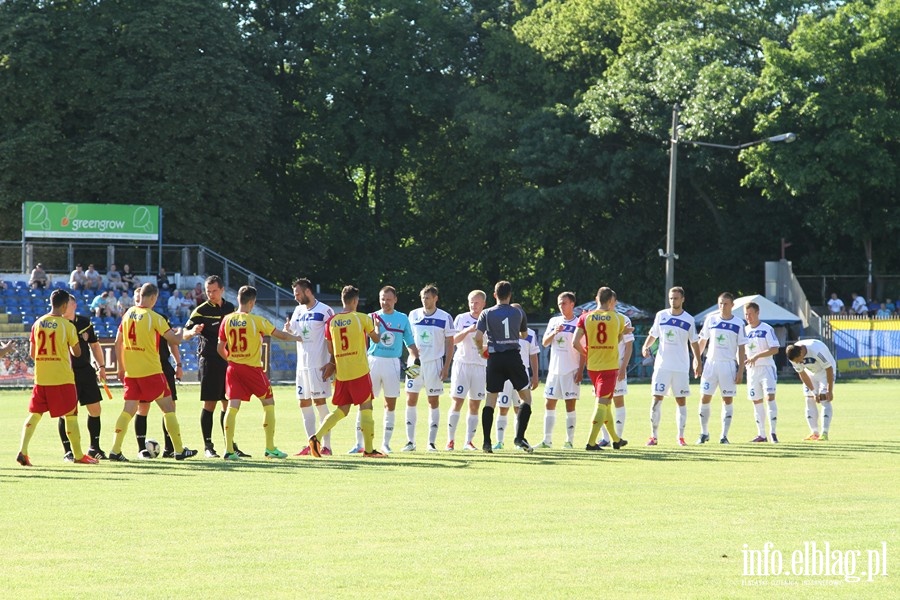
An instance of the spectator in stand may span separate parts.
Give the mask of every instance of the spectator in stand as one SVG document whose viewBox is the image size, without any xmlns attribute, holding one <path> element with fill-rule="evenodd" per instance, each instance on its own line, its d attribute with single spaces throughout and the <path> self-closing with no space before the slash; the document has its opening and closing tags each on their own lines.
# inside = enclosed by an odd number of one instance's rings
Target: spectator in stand
<svg viewBox="0 0 900 600">
<path fill-rule="evenodd" d="M 125 290 L 130 296 L 135 288 L 139 281 L 131 271 L 130 267 L 127 263 L 123 265 L 123 270 L 121 274 L 122 283 L 125 285 Z"/>
<path fill-rule="evenodd" d="M 44 271 L 41 263 L 37 263 L 30 275 L 29 284 L 33 289 L 41 289 L 46 288 L 49 284 L 49 278 L 45 271 Z"/>
<path fill-rule="evenodd" d="M 868 311 L 867 304 L 865 298 L 854 292 L 851 294 L 852 302 L 850 312 L 855 315 L 866 315 Z"/>
<path fill-rule="evenodd" d="M 77 264 L 75 270 L 72 271 L 69 282 L 69 287 L 73 290 L 82 290 L 86 288 L 87 278 L 85 273 L 81 264 Z"/>
<path fill-rule="evenodd" d="M 113 291 L 126 289 L 125 285 L 122 280 L 122 275 L 117 269 L 115 264 L 111 264 L 107 274 L 107 288 Z"/>
<path fill-rule="evenodd" d="M 832 293 L 831 298 L 827 302 L 828 309 L 831 315 L 837 315 L 843 312 L 845 307 L 843 301 L 839 299 L 837 293 Z"/>
<path fill-rule="evenodd" d="M 123 293 L 119 298 L 116 304 L 116 307 L 118 315 L 124 315 L 127 310 L 134 305 L 132 294 Z"/>
<path fill-rule="evenodd" d="M 157 286 L 160 291 L 166 290 L 167 291 L 171 289 L 172 285 L 166 273 L 166 269 L 161 267 L 159 273 L 157 277 Z"/>
<path fill-rule="evenodd" d="M 90 290 L 99 290 L 102 286 L 102 276 L 95 269 L 93 264 L 89 264 L 87 271 L 85 271 L 86 282 L 85 289 Z"/>
<path fill-rule="evenodd" d="M 876 313 L 875 317 L 879 319 L 884 319 L 891 318 L 892 314 L 887 308 L 885 303 L 881 303 L 880 308 Z"/>
<path fill-rule="evenodd" d="M 897 308 L 894 302 L 889 298 L 887 298 L 885 304 L 886 308 L 889 312 L 893 314 L 897 309 Z"/>
<path fill-rule="evenodd" d="M 117 299 L 114 292 L 110 291 L 109 292 L 106 299 L 106 309 L 107 315 L 111 317 L 115 317 L 119 316 L 117 301 Z"/>
<path fill-rule="evenodd" d="M 192 306 L 194 307 L 198 306 L 207 300 L 202 284 L 198 282 L 193 290 L 187 292 L 186 297 L 192 301 Z"/>
<path fill-rule="evenodd" d="M 867 310 L 869 318 L 874 318 L 880 308 L 883 305 L 874 299 L 867 304 Z"/>
<path fill-rule="evenodd" d="M 107 316 L 107 298 L 113 294 L 107 290 L 94 297 L 89 307 L 92 313 L 97 317 L 101 318 Z"/>
<path fill-rule="evenodd" d="M 169 315 L 172 319 L 176 318 L 182 319 L 187 317 L 191 307 L 190 301 L 186 299 L 180 290 L 175 290 L 175 293 L 170 296 L 167 306 L 169 310 Z"/>
</svg>

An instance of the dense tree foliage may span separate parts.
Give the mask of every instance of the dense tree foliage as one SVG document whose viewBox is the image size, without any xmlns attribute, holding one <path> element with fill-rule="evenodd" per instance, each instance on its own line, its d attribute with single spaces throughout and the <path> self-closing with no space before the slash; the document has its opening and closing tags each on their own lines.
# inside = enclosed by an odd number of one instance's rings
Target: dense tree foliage
<svg viewBox="0 0 900 600">
<path fill-rule="evenodd" d="M 165 210 L 167 243 L 203 243 L 283 284 L 298 274 L 310 276 L 328 290 L 353 281 L 371 298 L 382 283 L 397 285 L 408 308 L 422 284 L 437 282 L 447 309 L 462 309 L 467 291 L 509 277 L 529 312 L 547 314 L 560 290 L 570 289 L 586 300 L 603 282 L 613 285 L 625 300 L 656 309 L 663 297 L 663 262 L 656 253 L 665 243 L 669 140 L 673 105 L 681 103 L 686 139 L 732 144 L 795 130 L 798 142 L 733 151 L 680 145 L 676 275 L 699 310 L 725 288 L 742 294 L 762 290 L 763 261 L 779 258 L 780 238 L 790 238 L 795 271 L 862 273 L 868 251 L 877 273 L 898 273 L 897 144 L 898 0 L 823 2 L 792 0 L 440 0 L 329 0 L 301 3 L 278 0 L 6 0 L 0 8 L 0 238 L 18 238 L 18 206 L 25 200 L 159 203 Z"/>
</svg>

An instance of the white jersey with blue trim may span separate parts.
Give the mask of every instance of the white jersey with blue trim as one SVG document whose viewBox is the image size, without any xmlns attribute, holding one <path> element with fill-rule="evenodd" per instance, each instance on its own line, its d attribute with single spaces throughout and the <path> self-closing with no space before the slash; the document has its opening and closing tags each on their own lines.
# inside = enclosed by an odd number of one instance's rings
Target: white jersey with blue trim
<svg viewBox="0 0 900 600">
<path fill-rule="evenodd" d="M 780 348 L 780 343 L 772 327 L 766 323 L 760 322 L 755 328 L 749 324 L 745 326 L 745 333 L 747 340 L 747 359 L 773 348 Z M 768 356 L 759 359 L 753 363 L 753 367 L 776 367 L 774 356 Z"/>
<path fill-rule="evenodd" d="M 463 364 L 472 364 L 486 367 L 487 361 L 478 351 L 475 345 L 475 332 L 468 334 L 461 342 L 456 344 L 456 350 L 454 354 L 454 361 Z M 454 328 L 456 332 L 460 332 L 467 328 L 477 324 L 477 318 L 469 312 L 458 314 L 454 321 Z"/>
<path fill-rule="evenodd" d="M 618 349 L 619 353 L 619 366 L 621 367 L 625 359 L 625 350 L 627 342 L 632 342 L 636 339 L 632 331 L 631 333 L 625 333 L 622 339 L 619 343 Z M 622 315 L 624 319 L 626 328 L 630 328 L 633 326 L 630 318 L 626 315 Z"/>
<path fill-rule="evenodd" d="M 427 362 L 445 357 L 445 345 L 447 337 L 452 337 L 455 333 L 452 317 L 445 311 L 438 309 L 430 315 L 425 314 L 424 308 L 416 308 L 408 316 L 413 329 L 415 340 L 421 362 Z"/>
<path fill-rule="evenodd" d="M 798 364 L 792 361 L 791 364 L 795 371 L 799 373 L 804 370 L 811 374 L 815 374 L 826 371 L 830 366 L 836 373 L 836 363 L 833 356 L 825 344 L 818 340 L 802 340 L 794 343 L 794 346 L 801 346 L 806 347 L 807 353 L 802 363 Z"/>
<path fill-rule="evenodd" d="M 548 320 L 547 331 L 554 331 L 559 325 L 563 329 L 555 334 L 550 345 L 550 357 L 548 369 L 548 373 L 560 375 L 571 373 L 577 370 L 580 364 L 580 355 L 574 347 L 572 342 L 577 328 L 578 317 L 573 315 L 572 319 L 566 319 L 564 315 L 557 315 Z"/>
<path fill-rule="evenodd" d="M 301 336 L 303 341 L 296 343 L 297 351 L 297 369 L 317 369 L 322 367 L 330 361 L 330 354 L 327 349 L 325 337 L 326 323 L 334 314 L 332 308 L 327 305 L 317 301 L 313 308 L 307 308 L 305 304 L 300 304 L 294 309 L 290 324 L 291 333 Z"/>
<path fill-rule="evenodd" d="M 659 345 L 654 364 L 654 370 L 662 370 L 683 372 L 690 370 L 691 366 L 688 346 L 699 339 L 694 326 L 694 317 L 684 310 L 678 315 L 673 315 L 670 309 L 665 309 L 657 312 L 649 334 L 659 341 Z"/>
<path fill-rule="evenodd" d="M 541 345 L 536 333 L 533 329 L 527 327 L 527 333 L 525 338 L 520 338 L 519 342 L 520 346 L 520 356 L 524 365 L 530 376 L 533 374 L 530 371 L 531 362 L 530 357 L 541 352 Z"/>
<path fill-rule="evenodd" d="M 728 319 L 723 318 L 720 312 L 715 312 L 705 318 L 699 337 L 708 341 L 707 346 L 707 361 L 735 361 L 737 357 L 738 347 L 746 344 L 747 340 L 745 335 L 743 319 L 734 314 Z"/>
</svg>

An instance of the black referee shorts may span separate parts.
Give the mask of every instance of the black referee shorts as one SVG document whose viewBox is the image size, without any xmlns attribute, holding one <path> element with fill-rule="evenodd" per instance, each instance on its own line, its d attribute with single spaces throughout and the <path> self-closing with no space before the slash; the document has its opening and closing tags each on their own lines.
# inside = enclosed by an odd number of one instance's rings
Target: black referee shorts
<svg viewBox="0 0 900 600">
<path fill-rule="evenodd" d="M 201 384 L 200 401 L 216 401 L 225 400 L 225 383 L 227 367 L 227 362 L 221 359 L 218 360 L 201 357 L 199 363 L 199 375 Z"/>
<path fill-rule="evenodd" d="M 488 356 L 486 371 L 486 388 L 489 393 L 501 393 L 507 380 L 511 382 L 515 390 L 521 390 L 529 386 L 529 378 L 521 358 L 519 349 L 496 353 L 492 353 Z"/>
<path fill-rule="evenodd" d="M 92 367 L 74 369 L 76 391 L 78 400 L 80 405 L 84 406 L 97 403 L 102 400 L 102 395 L 98 386 L 97 375 Z"/>
</svg>

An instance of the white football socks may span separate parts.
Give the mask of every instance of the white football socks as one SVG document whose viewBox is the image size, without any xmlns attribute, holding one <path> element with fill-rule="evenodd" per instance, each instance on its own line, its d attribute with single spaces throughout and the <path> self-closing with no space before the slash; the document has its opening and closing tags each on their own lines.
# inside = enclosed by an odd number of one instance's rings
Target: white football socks
<svg viewBox="0 0 900 600">
<path fill-rule="evenodd" d="M 467 418 L 467 425 L 466 444 L 473 444 L 479 421 L 480 418 L 478 414 L 473 415 L 469 414 Z"/>
<path fill-rule="evenodd" d="M 555 410 L 546 409 L 544 423 L 544 437 L 543 442 L 550 445 L 552 442 L 552 433 L 555 426 L 556 418 L 556 414 Z"/>
<path fill-rule="evenodd" d="M 430 408 L 429 425 L 429 444 L 435 444 L 436 442 L 437 434 L 439 426 L 440 416 L 440 408 Z"/>
<path fill-rule="evenodd" d="M 733 403 L 731 404 L 723 404 L 722 409 L 722 438 L 727 438 L 730 428 L 732 421 L 734 407 Z"/>
<path fill-rule="evenodd" d="M 754 407 L 756 421 L 758 433 L 758 437 L 765 437 L 765 423 L 766 419 L 765 414 L 765 404 L 761 402 L 753 405 Z"/>
<path fill-rule="evenodd" d="M 575 433 L 576 429 L 576 411 L 566 412 L 567 441 L 572 444 L 574 444 Z"/>
<path fill-rule="evenodd" d="M 709 435 L 708 427 L 711 410 L 711 407 L 709 403 L 705 404 L 701 403 L 699 410 L 700 421 L 701 435 Z"/>
<path fill-rule="evenodd" d="M 455 440 L 456 431 L 460 418 L 460 411 L 455 411 L 451 408 L 448 412 L 448 443 Z"/>
</svg>

